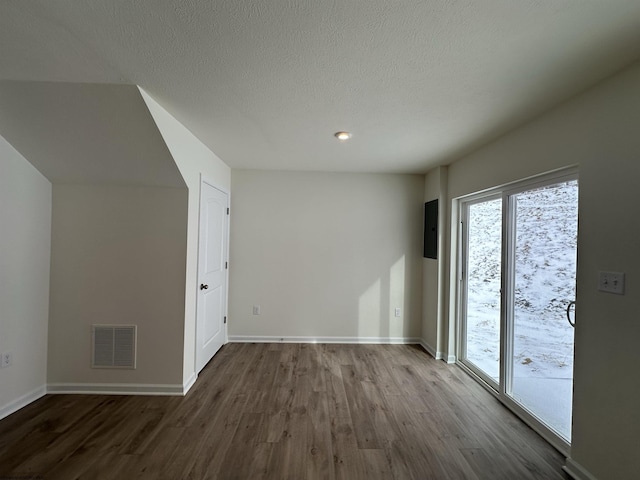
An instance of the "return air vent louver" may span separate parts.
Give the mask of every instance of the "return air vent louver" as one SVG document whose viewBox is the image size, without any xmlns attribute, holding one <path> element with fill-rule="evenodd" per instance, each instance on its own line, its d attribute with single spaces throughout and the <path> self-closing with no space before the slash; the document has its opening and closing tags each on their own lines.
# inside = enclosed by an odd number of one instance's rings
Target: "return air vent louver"
<svg viewBox="0 0 640 480">
<path fill-rule="evenodd" d="M 92 325 L 92 368 L 111 368 L 136 369 L 136 339 L 137 327 L 134 325 Z"/>
</svg>

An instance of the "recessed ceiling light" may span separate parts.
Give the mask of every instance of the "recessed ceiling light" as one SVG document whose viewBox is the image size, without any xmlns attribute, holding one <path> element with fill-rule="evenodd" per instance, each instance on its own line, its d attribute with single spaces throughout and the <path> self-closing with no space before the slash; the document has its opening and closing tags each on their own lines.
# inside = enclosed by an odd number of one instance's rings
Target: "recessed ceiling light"
<svg viewBox="0 0 640 480">
<path fill-rule="evenodd" d="M 352 134 L 350 132 L 344 131 L 339 131 L 334 134 L 335 137 L 340 140 L 343 141 L 350 140 L 348 139 L 352 138 Z"/>
</svg>

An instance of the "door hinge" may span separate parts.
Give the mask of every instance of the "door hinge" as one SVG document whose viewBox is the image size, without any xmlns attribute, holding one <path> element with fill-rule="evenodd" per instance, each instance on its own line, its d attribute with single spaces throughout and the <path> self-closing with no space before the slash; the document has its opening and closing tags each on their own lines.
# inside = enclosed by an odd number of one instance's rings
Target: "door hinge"
<svg viewBox="0 0 640 480">
<path fill-rule="evenodd" d="M 227 215 L 229 215 L 230 211 L 229 207 L 227 207 Z"/>
<path fill-rule="evenodd" d="M 227 318 L 228 317 L 224 316 L 224 324 L 228 323 L 227 322 Z"/>
<path fill-rule="evenodd" d="M 228 262 L 225 262 L 225 269 L 228 269 Z"/>
</svg>

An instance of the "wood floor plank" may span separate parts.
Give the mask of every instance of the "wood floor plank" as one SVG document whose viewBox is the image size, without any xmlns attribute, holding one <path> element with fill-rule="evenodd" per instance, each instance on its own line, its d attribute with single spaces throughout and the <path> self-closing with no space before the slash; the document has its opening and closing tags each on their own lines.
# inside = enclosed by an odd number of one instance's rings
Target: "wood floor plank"
<svg viewBox="0 0 640 480">
<path fill-rule="evenodd" d="M 247 476 L 245 478 L 254 480 L 267 480 L 272 478 L 269 467 L 269 463 L 273 450 L 273 444 L 269 443 L 256 443 L 252 449 L 252 454 L 249 463 Z"/>
<path fill-rule="evenodd" d="M 304 480 L 404 480 L 567 479 L 561 468 L 565 459 L 458 367 L 434 360 L 418 347 L 402 345 L 226 344 L 202 371 L 195 385 L 185 397 L 70 395 L 49 395 L 0 421 L 0 478 L 77 479 L 104 480 L 126 479 L 217 480 L 227 479 Z"/>
<path fill-rule="evenodd" d="M 307 413 L 309 399 L 313 390 L 311 387 L 311 381 L 307 373 L 296 373 L 294 376 L 294 384 L 292 389 L 293 395 L 288 409 L 291 413 L 298 414 L 303 414 Z"/>
<path fill-rule="evenodd" d="M 373 372 L 373 380 L 384 395 L 401 395 L 405 393 L 400 388 L 391 371 L 391 365 L 384 359 L 388 357 L 387 352 L 381 351 L 382 355 L 377 352 L 375 348 L 371 348 L 366 351 L 366 361 L 370 370 Z"/>
<path fill-rule="evenodd" d="M 96 449 L 87 449 L 81 448 L 67 457 L 61 462 L 55 465 L 52 469 L 48 471 L 47 476 L 50 479 L 63 480 L 79 478 L 83 476 L 91 467 L 93 463 L 97 461 L 100 457 L 100 452 Z"/>
<path fill-rule="evenodd" d="M 337 361 L 335 355 L 336 351 L 335 347 L 331 349 L 326 349 L 323 353 L 323 365 L 325 373 L 326 385 L 328 396 L 328 404 L 331 417 L 341 418 L 350 416 L 349 407 L 342 376 L 341 366 Z"/>
<path fill-rule="evenodd" d="M 362 449 L 370 448 L 375 449 L 381 448 L 381 443 L 378 438 L 370 414 L 370 405 L 367 397 L 364 393 L 363 388 L 355 369 L 352 365 L 342 365 L 342 377 L 349 407 L 350 417 L 358 447 Z"/>
<path fill-rule="evenodd" d="M 150 453 L 145 455 L 131 456 L 128 458 L 133 458 L 137 457 L 137 461 L 129 463 L 126 470 L 123 473 L 123 478 L 151 480 L 163 478 L 163 474 L 168 460 L 178 446 L 180 441 L 183 437 L 186 427 L 168 427 L 163 430 L 162 435 L 157 437 L 157 441 L 153 443 L 153 448 Z"/>
<path fill-rule="evenodd" d="M 332 418 L 331 425 L 332 449 L 334 453 L 334 458 L 335 478 L 338 480 L 344 480 L 365 479 L 365 472 L 364 459 L 360 453 L 351 422 L 349 418 Z"/>
<path fill-rule="evenodd" d="M 472 468 L 473 471 L 482 472 L 483 477 L 486 478 L 500 479 L 507 478 L 506 475 L 511 475 L 511 472 L 500 471 L 494 463 L 482 448 L 466 448 L 460 450 L 462 455 Z"/>
<path fill-rule="evenodd" d="M 8 477 L 12 474 L 36 475 L 41 473 L 44 464 L 50 469 L 51 460 L 42 459 L 39 453 L 57 440 L 59 435 L 53 432 L 26 431 L 22 441 L 16 441 L 15 443 L 7 445 L 2 449 L 0 457 L 0 476 Z"/>
<path fill-rule="evenodd" d="M 310 381 L 312 390 L 316 392 L 327 392 L 326 377 L 326 367 L 323 362 L 322 348 L 313 348 L 311 351 L 311 358 L 310 358 L 312 367 L 309 374 Z"/>
<path fill-rule="evenodd" d="M 407 456 L 412 460 L 407 463 L 407 467 L 411 474 L 411 478 L 447 478 L 446 473 L 441 468 L 437 453 L 433 447 L 433 439 L 422 434 L 421 427 L 420 416 L 417 412 L 412 412 L 404 402 L 398 401 L 396 396 L 390 396 L 387 404 L 397 428 L 400 432 L 399 439 L 395 440 L 392 444 L 395 448 L 399 447 L 403 449 L 403 455 Z"/>
<path fill-rule="evenodd" d="M 365 449 L 360 451 L 362 458 L 362 462 L 365 469 L 364 474 L 364 478 L 383 479 L 392 479 L 394 478 L 389 461 L 385 451 L 382 449 Z"/>
<path fill-rule="evenodd" d="M 97 479 L 104 480 L 118 480 L 126 477 L 121 473 L 124 468 L 132 463 L 132 458 L 138 459 L 138 456 L 130 455 L 126 455 L 115 453 L 104 453 L 97 456 L 95 459 L 84 472 L 80 473 L 77 477 L 78 480 L 93 480 Z"/>
<path fill-rule="evenodd" d="M 368 401 L 370 421 L 377 437 L 385 447 L 392 441 L 398 440 L 403 434 L 402 430 L 397 423 L 389 406 L 386 398 L 379 386 L 371 383 L 363 382 L 362 387 L 364 393 Z M 394 396 L 389 398 L 396 398 Z"/>
<path fill-rule="evenodd" d="M 308 458 L 307 441 L 308 416 L 306 414 L 290 413 L 285 414 L 285 421 L 283 433 L 279 442 L 273 444 L 269 460 L 268 471 L 275 475 L 270 478 L 276 478 L 284 480 L 296 480 L 305 478 L 306 474 Z"/>
<path fill-rule="evenodd" d="M 23 462 L 16 466 L 15 470 L 24 472 L 36 470 L 38 465 L 44 463 L 50 465 L 50 470 L 55 471 L 59 468 L 61 463 L 70 463 L 78 461 L 78 452 L 94 451 L 99 452 L 99 448 L 93 446 L 97 438 L 110 434 L 115 426 L 123 419 L 120 413 L 122 406 L 127 400 L 123 397 L 112 397 L 107 399 L 97 404 L 91 415 L 84 413 L 79 416 L 77 421 L 73 422 L 73 427 L 64 428 L 61 432 L 57 429 L 53 430 L 54 439 Z"/>
<path fill-rule="evenodd" d="M 308 437 L 307 441 L 308 455 L 306 478 L 309 480 L 335 480 L 335 475 L 331 435 L 329 411 L 326 392 L 317 392 L 313 391 L 310 395 L 308 414 L 309 422 L 307 432 Z"/>
<path fill-rule="evenodd" d="M 223 472 L 227 472 L 235 478 L 241 479 L 245 478 L 249 478 L 250 458 L 247 458 L 247 452 L 253 450 L 254 444 L 254 439 L 261 428 L 264 415 L 260 413 L 244 413 L 241 417 L 240 421 L 234 434 L 230 440 L 230 444 L 218 469 Z"/>
<path fill-rule="evenodd" d="M 275 443 L 280 441 L 284 431 L 286 418 L 286 414 L 291 412 L 291 406 L 293 402 L 295 391 L 293 388 L 281 388 L 274 386 L 268 398 L 268 405 L 265 409 L 265 417 L 262 430 L 257 435 L 256 442 L 262 442 Z"/>
<path fill-rule="evenodd" d="M 221 412 L 206 430 L 206 434 L 202 437 L 194 434 L 194 439 L 200 439 L 201 443 L 197 445 L 198 451 L 195 462 L 190 470 L 189 478 L 197 479 L 204 478 L 212 478 L 218 474 L 222 463 L 230 446 L 230 439 L 234 436 L 241 419 L 247 399 L 246 393 L 238 393 L 230 399 Z"/>
</svg>

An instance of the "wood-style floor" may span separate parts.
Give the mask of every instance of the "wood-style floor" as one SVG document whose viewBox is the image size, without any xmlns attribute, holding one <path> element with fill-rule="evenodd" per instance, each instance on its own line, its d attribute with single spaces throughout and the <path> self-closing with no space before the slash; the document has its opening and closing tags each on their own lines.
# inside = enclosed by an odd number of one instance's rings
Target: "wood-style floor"
<svg viewBox="0 0 640 480">
<path fill-rule="evenodd" d="M 391 345 L 228 344 L 206 366 L 192 390 L 184 397 L 96 396 L 48 395 L 0 422 L 0 479 L 219 479 L 342 479 L 346 480 L 407 479 L 569 479 L 561 470 L 564 458 L 457 367 L 434 360 L 418 346 Z"/>
</svg>

